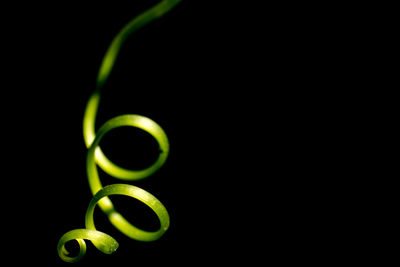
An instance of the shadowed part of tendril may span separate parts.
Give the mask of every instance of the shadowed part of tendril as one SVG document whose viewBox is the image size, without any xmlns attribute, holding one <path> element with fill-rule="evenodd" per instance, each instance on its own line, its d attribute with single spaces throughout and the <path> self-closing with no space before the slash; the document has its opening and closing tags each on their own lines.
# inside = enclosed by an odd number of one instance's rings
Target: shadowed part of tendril
<svg viewBox="0 0 400 267">
<path fill-rule="evenodd" d="M 126 184 L 114 184 L 103 187 L 98 174 L 97 165 L 108 174 L 116 178 L 130 181 L 143 179 L 153 174 L 165 163 L 169 153 L 169 141 L 163 129 L 154 121 L 144 116 L 133 114 L 114 117 L 102 125 L 96 133 L 95 128 L 95 123 L 103 85 L 109 77 L 120 49 L 126 38 L 132 33 L 153 20 L 160 18 L 182 0 L 163 0 L 158 4 L 135 17 L 118 33 L 111 43 L 102 61 L 97 78 L 97 88 L 90 97 L 85 110 L 83 125 L 83 134 L 85 143 L 88 149 L 86 165 L 89 185 L 94 196 L 88 207 L 85 218 L 85 229 L 75 229 L 64 234 L 60 239 L 57 246 L 58 253 L 61 259 L 67 262 L 77 262 L 86 254 L 86 244 L 84 240 L 90 240 L 96 248 L 106 254 L 112 254 L 118 247 L 118 242 L 112 237 L 105 233 L 96 230 L 93 218 L 94 210 L 97 204 L 107 216 L 109 220 L 120 232 L 133 239 L 141 241 L 153 241 L 158 239 L 169 229 L 170 219 L 167 210 L 159 200 L 148 192 L 138 187 Z M 136 127 L 150 134 L 158 142 L 160 153 L 158 159 L 150 166 L 141 170 L 131 170 L 120 167 L 109 160 L 100 149 L 99 144 L 104 135 L 113 129 L 126 126 Z M 108 195 L 122 195 L 132 197 L 145 204 L 155 212 L 160 222 L 160 229 L 153 232 L 145 231 L 134 226 L 115 210 L 113 204 Z M 65 247 L 65 244 L 75 239 L 79 246 L 79 254 L 72 257 Z"/>
</svg>

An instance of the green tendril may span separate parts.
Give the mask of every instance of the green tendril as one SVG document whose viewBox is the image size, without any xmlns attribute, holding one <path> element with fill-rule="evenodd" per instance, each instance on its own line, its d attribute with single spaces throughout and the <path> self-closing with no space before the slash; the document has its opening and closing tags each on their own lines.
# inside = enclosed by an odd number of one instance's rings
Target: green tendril
<svg viewBox="0 0 400 267">
<path fill-rule="evenodd" d="M 144 116 L 131 114 L 114 117 L 105 123 L 95 133 L 95 122 L 101 95 L 101 89 L 109 76 L 119 51 L 127 36 L 153 20 L 160 18 L 182 0 L 163 0 L 158 4 L 139 15 L 129 22 L 114 38 L 103 59 L 97 78 L 97 87 L 87 103 L 83 123 L 83 134 L 85 143 L 88 149 L 86 166 L 89 185 L 94 196 L 89 204 L 85 218 L 85 229 L 75 229 L 64 234 L 60 239 L 57 246 L 58 253 L 61 259 L 67 262 L 77 262 L 85 255 L 86 251 L 85 239 L 91 241 L 97 249 L 107 254 L 113 253 L 119 246 L 117 241 L 107 234 L 96 230 L 93 218 L 94 209 L 97 204 L 107 216 L 112 225 L 128 237 L 140 241 L 153 241 L 159 239 L 168 229 L 170 221 L 167 210 L 159 200 L 148 192 L 138 187 L 126 184 L 114 184 L 103 187 L 98 174 L 97 165 L 109 175 L 122 180 L 132 181 L 146 178 L 158 170 L 166 161 L 169 151 L 169 142 L 164 130 L 154 121 Z M 156 139 L 160 149 L 159 157 L 151 166 L 142 170 L 129 170 L 116 165 L 107 158 L 99 147 L 99 143 L 106 133 L 116 128 L 127 126 L 139 128 L 147 132 Z M 156 214 L 160 222 L 159 230 L 152 232 L 141 230 L 130 223 L 116 210 L 108 195 L 122 195 L 134 198 L 149 206 Z M 65 247 L 66 243 L 75 239 L 79 245 L 79 254 L 72 257 Z"/>
</svg>

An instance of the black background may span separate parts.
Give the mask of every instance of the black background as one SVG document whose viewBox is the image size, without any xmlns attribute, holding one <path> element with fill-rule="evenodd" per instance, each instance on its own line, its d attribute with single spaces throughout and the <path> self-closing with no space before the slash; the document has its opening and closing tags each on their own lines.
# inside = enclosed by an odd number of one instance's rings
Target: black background
<svg viewBox="0 0 400 267">
<path fill-rule="evenodd" d="M 266 261 L 308 261 L 320 258 L 330 261 L 349 251 L 334 245 L 344 221 L 332 215 L 336 212 L 327 196 L 344 183 L 337 175 L 350 161 L 340 156 L 347 127 L 335 127 L 341 108 L 332 109 L 337 86 L 347 74 L 339 67 L 343 41 L 333 37 L 335 30 L 328 20 L 318 23 L 330 10 L 322 8 L 317 15 L 302 5 L 302 12 L 294 5 L 256 7 L 252 5 L 215 5 L 186 0 L 161 19 L 153 22 L 129 37 L 122 48 L 112 74 L 106 83 L 97 121 L 97 127 L 114 116 L 132 113 L 147 116 L 161 125 L 169 137 L 171 149 L 167 162 L 156 174 L 142 181 L 131 183 L 153 193 L 166 207 L 171 217 L 171 227 L 159 241 L 146 243 L 131 240 L 114 230 L 101 213 L 95 213 L 95 222 L 98 229 L 110 234 L 118 240 L 120 247 L 114 255 L 102 255 L 89 243 L 87 255 L 77 264 L 178 264 L 183 265 L 217 263 L 244 260 L 250 265 L 262 259 Z M 16 260 L 24 258 L 57 266 L 67 265 L 58 258 L 56 247 L 59 238 L 67 231 L 84 227 L 84 214 L 91 197 L 85 173 L 86 151 L 82 136 L 82 121 L 85 105 L 95 86 L 96 75 L 103 56 L 113 37 L 133 17 L 158 1 L 135 1 L 135 5 L 99 4 L 89 6 L 58 4 L 38 6 L 8 7 L 2 11 L 13 15 L 4 29 L 5 80 L 3 86 L 8 93 L 2 97 L 4 112 L 4 153 L 8 154 L 5 166 L 8 176 L 5 217 L 15 238 L 9 239 L 15 250 L 9 250 L 10 257 Z M 145 166 L 155 157 L 155 143 L 149 136 L 132 129 L 118 129 L 106 136 L 102 145 L 108 156 L 125 167 L 138 168 Z M 157 227 L 155 216 L 141 204 L 129 199 L 115 197 L 115 202 L 121 212 L 138 226 L 151 230 Z M 103 184 L 120 183 L 101 172 Z"/>
</svg>

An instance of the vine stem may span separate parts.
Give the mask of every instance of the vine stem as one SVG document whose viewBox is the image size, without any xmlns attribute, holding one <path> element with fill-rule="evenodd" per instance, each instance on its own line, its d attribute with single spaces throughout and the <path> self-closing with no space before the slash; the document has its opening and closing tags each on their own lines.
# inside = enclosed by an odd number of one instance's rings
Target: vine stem
<svg viewBox="0 0 400 267">
<path fill-rule="evenodd" d="M 146 117 L 136 114 L 122 115 L 112 118 L 102 125 L 96 133 L 95 128 L 95 123 L 103 86 L 110 74 L 122 45 L 128 36 L 150 22 L 163 16 L 182 0 L 163 0 L 158 4 L 140 14 L 129 22 L 115 37 L 111 43 L 102 61 L 97 78 L 96 89 L 90 97 L 85 110 L 83 122 L 83 137 L 88 150 L 86 162 L 88 181 L 93 197 L 88 207 L 85 218 L 85 228 L 72 230 L 64 234 L 60 239 L 57 246 L 58 253 L 61 259 L 67 262 L 77 262 L 86 254 L 86 244 L 84 240 L 90 240 L 96 248 L 109 255 L 118 249 L 119 244 L 113 237 L 96 229 L 93 218 L 94 208 L 98 205 L 107 216 L 109 220 L 120 232 L 133 239 L 140 241 L 153 241 L 159 239 L 169 228 L 170 220 L 168 212 L 162 203 L 154 196 L 148 192 L 136 186 L 125 184 L 114 184 L 103 187 L 98 174 L 97 165 L 111 176 L 123 180 L 132 181 L 146 178 L 158 170 L 165 162 L 169 153 L 169 141 L 163 129 L 154 121 Z M 104 135 L 113 129 L 125 126 L 135 127 L 147 132 L 155 138 L 160 148 L 160 153 L 157 160 L 150 166 L 142 170 L 129 170 L 121 167 L 110 161 L 100 149 L 99 144 Z M 160 222 L 160 228 L 156 231 L 150 232 L 137 228 L 125 219 L 120 213 L 116 211 L 109 195 L 122 195 L 134 198 L 145 204 L 155 212 Z M 79 245 L 79 252 L 77 256 L 70 256 L 64 244 L 75 239 Z"/>
</svg>

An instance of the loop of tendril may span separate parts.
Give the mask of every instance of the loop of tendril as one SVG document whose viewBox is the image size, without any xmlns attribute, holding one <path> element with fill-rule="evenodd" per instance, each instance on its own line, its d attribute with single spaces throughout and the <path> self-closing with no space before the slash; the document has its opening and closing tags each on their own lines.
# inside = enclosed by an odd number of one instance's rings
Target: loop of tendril
<svg viewBox="0 0 400 267">
<path fill-rule="evenodd" d="M 163 0 L 158 4 L 137 16 L 124 27 L 113 40 L 104 57 L 97 78 L 97 87 L 87 103 L 83 123 L 83 132 L 85 143 L 88 149 L 86 165 L 89 185 L 94 196 L 88 207 L 85 218 L 85 228 L 72 230 L 64 234 L 60 239 L 57 246 L 58 253 L 61 259 L 68 262 L 77 262 L 85 255 L 86 249 L 85 239 L 91 241 L 97 249 L 107 254 L 113 253 L 118 247 L 118 242 L 108 234 L 96 230 L 93 218 L 94 209 L 97 204 L 107 216 L 109 220 L 120 232 L 133 239 L 141 241 L 153 241 L 159 239 L 169 227 L 170 220 L 167 210 L 159 200 L 148 192 L 138 187 L 126 184 L 114 184 L 103 187 L 98 174 L 97 165 L 110 175 L 123 180 L 131 181 L 146 178 L 158 170 L 166 161 L 169 151 L 169 144 L 167 136 L 161 127 L 152 120 L 144 116 L 131 114 L 114 117 L 105 123 L 95 133 L 95 122 L 101 95 L 101 90 L 111 71 L 121 46 L 128 35 L 171 10 L 180 0 Z M 145 131 L 154 137 L 160 147 L 160 153 L 158 159 L 148 168 L 141 170 L 129 170 L 116 165 L 107 158 L 99 147 L 99 143 L 106 133 L 116 128 L 125 126 L 135 127 Z M 122 195 L 134 198 L 144 203 L 154 211 L 160 222 L 159 230 L 152 232 L 145 231 L 136 227 L 127 221 L 115 208 L 109 197 L 111 195 Z M 66 243 L 75 239 L 79 245 L 79 254 L 71 257 L 65 247 Z"/>
</svg>

